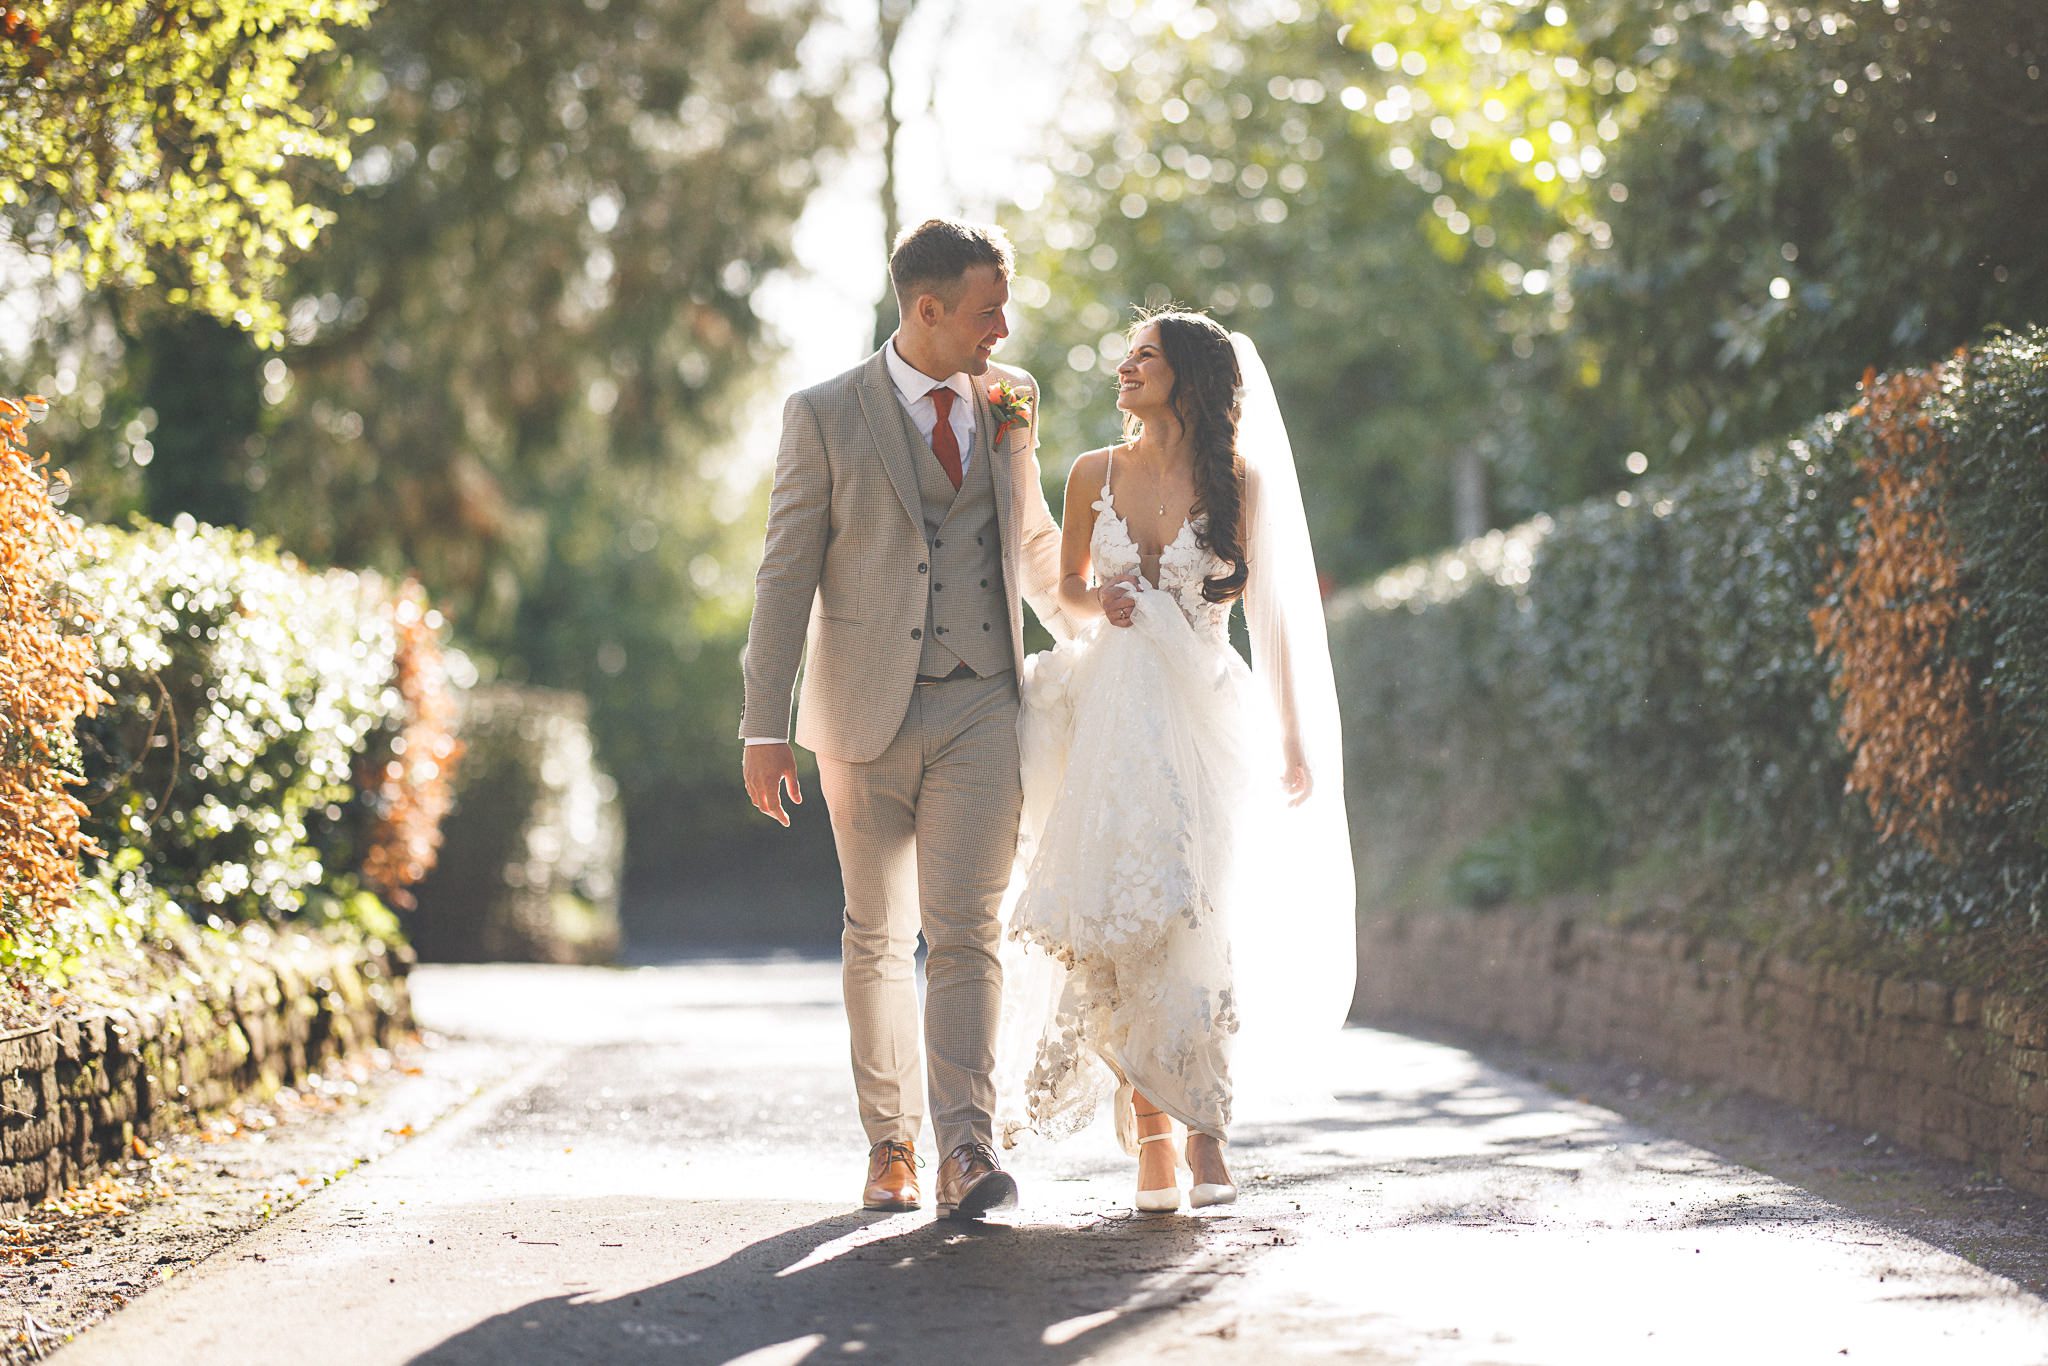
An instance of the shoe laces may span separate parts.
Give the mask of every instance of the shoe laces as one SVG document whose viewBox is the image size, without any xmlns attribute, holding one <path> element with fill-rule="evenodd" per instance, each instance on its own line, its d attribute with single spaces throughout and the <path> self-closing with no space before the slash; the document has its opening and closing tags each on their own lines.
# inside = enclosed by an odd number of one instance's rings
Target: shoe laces
<svg viewBox="0 0 2048 1366">
<path fill-rule="evenodd" d="M 922 1168 L 925 1164 L 922 1158 L 917 1157 L 910 1143 L 901 1141 L 884 1141 L 880 1146 L 883 1150 L 884 1165 L 894 1161 L 902 1161 L 911 1165 L 915 1168 Z"/>
</svg>

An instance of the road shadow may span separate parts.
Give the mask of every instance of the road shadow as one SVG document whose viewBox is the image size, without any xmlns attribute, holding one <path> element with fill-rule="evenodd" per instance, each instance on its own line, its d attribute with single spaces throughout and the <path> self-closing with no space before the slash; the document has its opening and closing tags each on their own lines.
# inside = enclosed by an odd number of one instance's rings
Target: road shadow
<svg viewBox="0 0 2048 1366">
<path fill-rule="evenodd" d="M 485 1320 L 412 1359 L 419 1366 L 506 1366 L 518 1362 L 665 1363 L 728 1362 L 760 1351 L 764 1363 L 855 1359 L 888 1362 L 1075 1362 L 1142 1326 L 1157 1312 L 1199 1301 L 1221 1276 L 1240 1274 L 1257 1249 L 1198 1219 L 1106 1219 L 1089 1226 L 957 1222 L 852 1212 L 823 1219 L 750 1244 L 709 1267 L 617 1298 L 548 1297 Z"/>
<path fill-rule="evenodd" d="M 1878 1134 L 1828 1121 L 1802 1109 L 1726 1086 L 1663 1076 L 1632 1060 L 1588 1058 L 1558 1047 L 1531 1045 L 1413 1019 L 1375 1023 L 1405 1036 L 1465 1051 L 1520 1087 L 1612 1111 L 1627 1121 L 1792 1187 L 1774 1200 L 1739 1199 L 1695 1212 L 1689 1221 L 1703 1227 L 1733 1224 L 1792 1227 L 1846 1214 L 1881 1225 L 2009 1279 L 2035 1298 L 2048 1302 L 2048 1201 L 2013 1189 L 1979 1169 L 1901 1147 Z"/>
</svg>

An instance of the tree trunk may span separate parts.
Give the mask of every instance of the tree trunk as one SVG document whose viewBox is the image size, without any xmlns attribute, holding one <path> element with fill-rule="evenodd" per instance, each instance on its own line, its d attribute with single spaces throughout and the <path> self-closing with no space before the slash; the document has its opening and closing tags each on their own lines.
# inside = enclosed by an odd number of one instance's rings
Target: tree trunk
<svg viewBox="0 0 2048 1366">
<path fill-rule="evenodd" d="M 1478 450 L 1468 446 L 1459 451 L 1454 466 L 1453 509 L 1453 542 L 1461 544 L 1484 534 L 1489 528 L 1490 519 L 1488 502 L 1485 460 Z"/>
<path fill-rule="evenodd" d="M 878 0 L 879 59 L 884 83 L 883 108 L 883 180 L 881 196 L 884 219 L 884 252 L 892 251 L 902 227 L 897 189 L 896 160 L 901 122 L 896 106 L 898 87 L 895 57 L 904 24 L 914 7 L 913 0 Z M 885 279 L 875 311 L 873 347 L 878 350 L 895 330 L 898 318 L 893 286 Z"/>
</svg>

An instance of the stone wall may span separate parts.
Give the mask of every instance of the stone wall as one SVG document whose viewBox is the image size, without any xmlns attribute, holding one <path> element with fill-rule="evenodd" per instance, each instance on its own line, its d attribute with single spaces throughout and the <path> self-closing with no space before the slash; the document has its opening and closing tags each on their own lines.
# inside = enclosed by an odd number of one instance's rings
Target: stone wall
<svg viewBox="0 0 2048 1366">
<path fill-rule="evenodd" d="M 121 1009 L 75 1006 L 42 1027 L 0 1034 L 0 1215 L 16 1213 L 91 1177 L 99 1167 L 130 1152 L 133 1140 L 166 1130 L 245 1095 L 264 1095 L 301 1080 L 331 1060 L 391 1039 L 411 1025 L 405 961 L 377 949 L 294 934 L 263 941 L 242 940 L 236 956 L 215 966 L 202 986 L 186 986 Z"/>
<path fill-rule="evenodd" d="M 1360 1010 L 1370 1021 L 1428 1021 L 1641 1065 L 1667 1075 L 1735 1086 L 1996 1174 L 2016 1188 L 2048 1195 L 2048 1009 L 2008 996 L 1804 963 L 1668 932 L 1618 930 L 1566 911 L 1503 910 L 1487 913 L 1452 912 L 1362 925 Z"/>
</svg>

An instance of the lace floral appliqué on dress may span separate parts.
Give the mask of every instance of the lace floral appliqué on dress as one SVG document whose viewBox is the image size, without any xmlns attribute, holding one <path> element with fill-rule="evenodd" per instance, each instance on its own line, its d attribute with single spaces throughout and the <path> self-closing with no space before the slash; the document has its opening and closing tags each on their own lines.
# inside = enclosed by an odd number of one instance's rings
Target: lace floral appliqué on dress
<svg viewBox="0 0 2048 1366">
<path fill-rule="evenodd" d="M 1024 832 L 1004 945 L 1005 999 L 999 1118 L 1011 1142 L 1027 1130 L 1055 1137 L 1083 1128 L 1116 1082 L 1128 1082 L 1190 1129 L 1222 1137 L 1231 1119 L 1230 1045 L 1238 1025 L 1228 919 L 1243 910 L 1241 851 L 1256 845 L 1266 804 L 1278 805 L 1279 742 L 1249 670 L 1229 641 L 1230 604 L 1207 601 L 1202 582 L 1226 566 L 1197 539 L 1203 524 L 1195 518 L 1161 551 L 1156 584 L 1142 581 L 1131 628 L 1101 624 L 1026 662 L 1020 728 L 1025 794 Z M 1103 581 L 1141 572 L 1141 554 L 1104 484 L 1091 539 L 1092 564 Z"/>
</svg>

